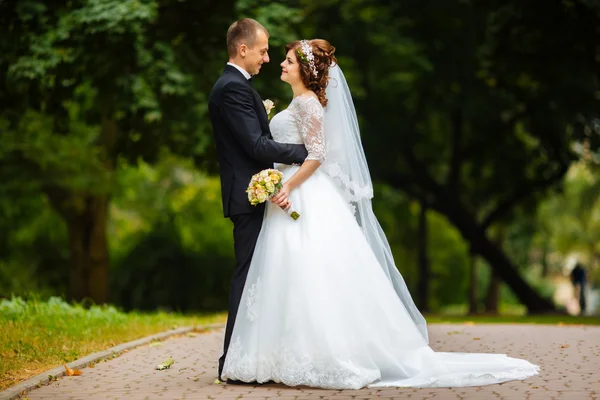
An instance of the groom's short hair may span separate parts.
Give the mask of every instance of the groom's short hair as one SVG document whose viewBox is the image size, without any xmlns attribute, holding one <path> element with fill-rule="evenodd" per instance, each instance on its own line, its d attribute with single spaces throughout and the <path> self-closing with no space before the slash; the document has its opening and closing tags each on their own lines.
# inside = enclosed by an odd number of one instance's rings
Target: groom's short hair
<svg viewBox="0 0 600 400">
<path fill-rule="evenodd" d="M 246 44 L 248 47 L 253 48 L 256 39 L 257 33 L 260 30 L 264 31 L 268 38 L 269 36 L 268 32 L 265 27 L 255 20 L 248 18 L 244 18 L 231 24 L 227 32 L 227 46 L 229 57 L 236 57 L 238 48 L 242 44 Z"/>
</svg>

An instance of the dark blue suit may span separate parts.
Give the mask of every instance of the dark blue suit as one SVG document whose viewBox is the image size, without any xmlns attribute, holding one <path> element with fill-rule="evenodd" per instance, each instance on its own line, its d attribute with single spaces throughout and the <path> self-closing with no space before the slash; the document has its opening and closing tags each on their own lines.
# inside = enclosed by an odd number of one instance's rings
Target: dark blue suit
<svg viewBox="0 0 600 400">
<path fill-rule="evenodd" d="M 252 206 L 249 202 L 245 191 L 253 175 L 264 169 L 272 168 L 274 162 L 286 164 L 302 163 L 308 154 L 303 145 L 278 143 L 272 140 L 268 118 L 261 98 L 241 72 L 234 67 L 228 65 L 213 87 L 209 99 L 209 111 L 215 138 L 220 170 L 223 211 L 225 217 L 229 217 L 234 225 L 234 244 L 236 259 L 236 268 L 230 285 L 229 311 L 225 335 L 224 352 L 219 361 L 219 379 L 222 371 L 244 285 L 256 243 L 262 224 L 265 205 Z"/>
</svg>

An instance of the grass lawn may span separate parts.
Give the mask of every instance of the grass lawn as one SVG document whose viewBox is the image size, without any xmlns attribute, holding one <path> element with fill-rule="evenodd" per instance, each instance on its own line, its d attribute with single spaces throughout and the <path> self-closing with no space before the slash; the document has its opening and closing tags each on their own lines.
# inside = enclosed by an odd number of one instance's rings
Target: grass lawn
<svg viewBox="0 0 600 400">
<path fill-rule="evenodd" d="M 71 305 L 55 297 L 45 302 L 33 300 L 25 301 L 19 298 L 0 301 L 0 391 L 54 367 L 70 362 L 87 355 L 119 344 L 173 328 L 194 325 L 201 325 L 218 322 L 225 322 L 226 314 L 199 315 L 189 316 L 167 313 L 124 313 L 111 306 L 93 306 L 87 309 L 79 305 Z"/>
<path fill-rule="evenodd" d="M 428 324 L 437 323 L 473 323 L 477 324 L 482 323 L 509 324 L 513 323 L 520 324 L 540 324 L 563 325 L 600 325 L 600 317 L 596 316 L 585 316 L 553 315 L 534 315 L 530 316 L 524 315 L 478 315 L 474 316 L 456 315 L 424 315 Z"/>
</svg>

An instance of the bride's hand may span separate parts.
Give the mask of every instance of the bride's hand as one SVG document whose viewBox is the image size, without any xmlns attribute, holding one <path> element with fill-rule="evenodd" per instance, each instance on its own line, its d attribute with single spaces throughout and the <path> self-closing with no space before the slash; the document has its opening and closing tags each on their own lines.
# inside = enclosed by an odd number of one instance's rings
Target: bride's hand
<svg viewBox="0 0 600 400">
<path fill-rule="evenodd" d="M 289 199 L 290 190 L 288 185 L 284 182 L 283 186 L 277 194 L 271 200 L 272 203 L 284 209 L 284 210 L 288 208 L 290 204 Z"/>
</svg>

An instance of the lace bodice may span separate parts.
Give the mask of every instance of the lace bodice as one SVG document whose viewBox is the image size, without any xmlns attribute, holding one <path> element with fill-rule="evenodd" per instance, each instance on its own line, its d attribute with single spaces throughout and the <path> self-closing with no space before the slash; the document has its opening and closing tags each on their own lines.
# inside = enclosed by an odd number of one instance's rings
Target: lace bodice
<svg viewBox="0 0 600 400">
<path fill-rule="evenodd" d="M 274 140 L 281 143 L 305 144 L 308 152 L 308 156 L 305 160 L 316 160 L 322 162 L 325 160 L 326 151 L 325 147 L 323 127 L 323 118 L 324 112 L 319 100 L 311 96 L 299 96 L 294 98 L 287 109 L 275 115 L 270 122 L 270 129 Z"/>
</svg>

